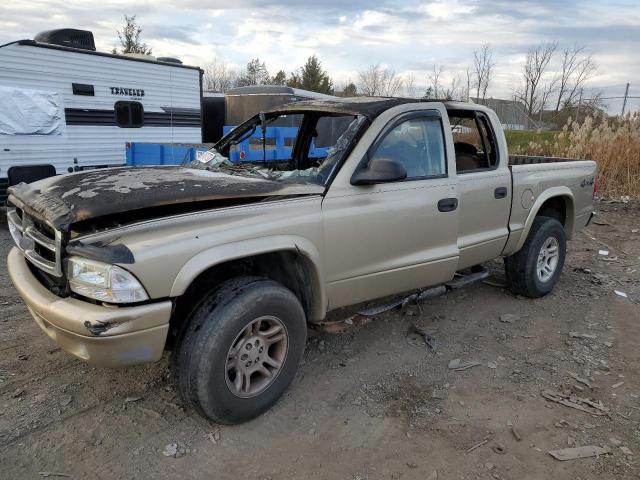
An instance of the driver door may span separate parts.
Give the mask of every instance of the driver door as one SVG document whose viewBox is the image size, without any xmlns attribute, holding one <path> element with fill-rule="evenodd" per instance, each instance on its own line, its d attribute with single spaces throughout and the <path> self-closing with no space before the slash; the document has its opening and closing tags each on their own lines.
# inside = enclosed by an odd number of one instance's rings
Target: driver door
<svg viewBox="0 0 640 480">
<path fill-rule="evenodd" d="M 458 256 L 457 240 L 458 224 L 458 210 L 451 205 L 457 204 L 457 191 L 455 172 L 448 164 L 453 147 L 443 132 L 450 127 L 442 106 L 426 104 L 409 104 L 392 108 L 377 118 L 346 161 L 328 191 L 322 204 L 329 303 L 330 309 L 440 283 L 451 279 L 456 271 Z M 405 180 L 369 185 L 352 185 L 350 181 L 353 173 L 377 156 L 389 158 L 403 164 L 408 173 Z"/>
</svg>

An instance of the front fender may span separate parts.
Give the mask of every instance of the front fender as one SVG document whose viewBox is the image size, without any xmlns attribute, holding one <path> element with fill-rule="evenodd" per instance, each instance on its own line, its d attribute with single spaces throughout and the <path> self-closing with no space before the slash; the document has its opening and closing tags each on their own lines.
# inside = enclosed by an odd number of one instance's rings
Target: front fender
<svg viewBox="0 0 640 480">
<path fill-rule="evenodd" d="M 548 200 L 555 197 L 564 197 L 566 204 L 566 209 L 565 230 L 567 238 L 571 238 L 573 233 L 574 215 L 574 196 L 570 188 L 566 186 L 555 186 L 547 189 L 538 196 L 530 210 L 523 227 L 521 235 L 516 246 L 515 251 L 520 250 L 526 240 L 534 220 L 543 204 Z"/>
<path fill-rule="evenodd" d="M 312 274 L 309 280 L 313 289 L 312 319 L 317 320 L 323 319 L 326 313 L 327 303 L 327 297 L 320 253 L 314 244 L 305 238 L 291 235 L 277 235 L 244 240 L 215 246 L 199 253 L 194 256 L 183 265 L 175 279 L 172 286 L 170 296 L 174 297 L 182 295 L 197 276 L 212 267 L 230 261 L 246 258 L 257 255 L 282 251 L 293 251 L 303 255 L 312 266 Z"/>
</svg>

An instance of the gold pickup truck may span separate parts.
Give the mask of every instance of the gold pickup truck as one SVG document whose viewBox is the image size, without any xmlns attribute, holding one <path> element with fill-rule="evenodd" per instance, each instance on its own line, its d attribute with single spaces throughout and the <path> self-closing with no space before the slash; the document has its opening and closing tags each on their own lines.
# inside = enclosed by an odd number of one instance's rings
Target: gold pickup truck
<svg viewBox="0 0 640 480">
<path fill-rule="evenodd" d="M 263 112 L 240 125 L 192 163 L 183 166 L 103 169 L 59 176 L 10 188 L 8 222 L 16 247 L 9 253 L 8 266 L 12 281 L 41 329 L 65 350 L 93 365 L 120 366 L 159 360 L 165 349 L 172 349 L 182 398 L 205 416 L 221 423 L 238 423 L 254 417 L 273 405 L 294 378 L 305 347 L 307 324 L 322 321 L 332 309 L 449 282 L 457 272 L 503 256 L 509 289 L 530 298 L 550 293 L 562 272 L 567 240 L 591 221 L 597 166 L 591 161 L 538 157 L 509 157 L 500 121 L 492 110 L 473 104 L 382 98 L 356 98 L 331 101 L 299 102 Z M 270 125 L 296 126 L 297 134 L 284 154 L 265 133 Z M 261 161 L 229 162 L 232 154 L 244 159 L 248 152 L 239 151 L 251 136 L 251 153 Z"/>
</svg>

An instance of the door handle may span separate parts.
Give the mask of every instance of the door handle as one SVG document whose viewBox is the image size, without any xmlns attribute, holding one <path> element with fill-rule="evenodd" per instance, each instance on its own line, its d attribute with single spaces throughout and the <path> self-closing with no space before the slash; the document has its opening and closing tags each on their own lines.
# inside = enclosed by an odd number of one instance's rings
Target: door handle
<svg viewBox="0 0 640 480">
<path fill-rule="evenodd" d="M 501 199 L 506 197 L 508 192 L 507 187 L 499 187 L 494 190 L 494 197 L 497 199 Z"/>
<path fill-rule="evenodd" d="M 441 212 L 448 212 L 456 210 L 457 206 L 458 206 L 458 202 L 457 198 L 446 198 L 438 201 L 438 210 Z"/>
</svg>

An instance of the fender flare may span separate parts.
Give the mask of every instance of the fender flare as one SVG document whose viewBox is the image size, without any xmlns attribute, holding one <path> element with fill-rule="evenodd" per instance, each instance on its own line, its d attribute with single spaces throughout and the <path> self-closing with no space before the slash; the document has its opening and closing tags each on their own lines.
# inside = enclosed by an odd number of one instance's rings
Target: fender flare
<svg viewBox="0 0 640 480">
<path fill-rule="evenodd" d="M 198 275 L 211 268 L 223 263 L 262 254 L 286 251 L 296 252 L 304 257 L 310 263 L 312 272 L 310 282 L 313 293 L 310 315 L 310 320 L 322 320 L 326 314 L 327 304 L 327 296 L 319 251 L 313 243 L 301 237 L 290 235 L 278 235 L 249 239 L 215 246 L 200 252 L 187 261 L 181 268 L 174 281 L 171 289 L 170 296 L 175 297 L 182 295 Z"/>
<path fill-rule="evenodd" d="M 529 232 L 534 220 L 543 204 L 549 199 L 557 197 L 562 197 L 566 203 L 566 209 L 565 230 L 567 238 L 571 238 L 573 234 L 574 214 L 574 196 L 570 188 L 566 186 L 557 186 L 544 190 L 536 199 L 524 224 L 521 235 L 514 251 L 519 251 L 522 247 L 528 236 Z"/>
</svg>

